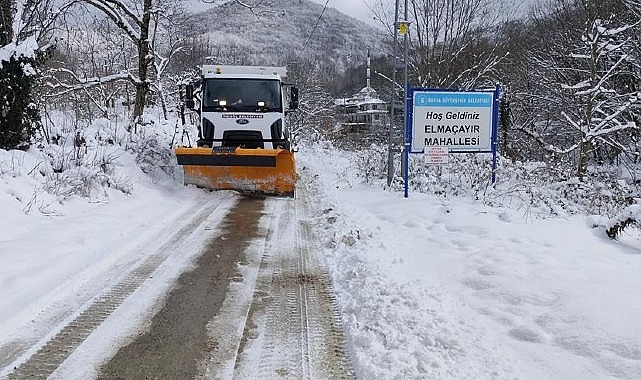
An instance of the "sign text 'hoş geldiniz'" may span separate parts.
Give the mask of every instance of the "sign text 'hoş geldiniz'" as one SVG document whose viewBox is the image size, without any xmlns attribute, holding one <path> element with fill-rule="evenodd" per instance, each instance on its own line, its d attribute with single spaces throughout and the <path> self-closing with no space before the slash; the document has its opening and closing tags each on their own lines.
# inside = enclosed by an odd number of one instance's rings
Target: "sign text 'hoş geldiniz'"
<svg viewBox="0 0 641 380">
<path fill-rule="evenodd" d="M 492 143 L 494 92 L 477 91 L 471 92 L 427 91 L 415 90 L 413 96 L 411 152 L 423 152 L 426 148 L 435 146 L 448 147 L 450 152 L 492 152 Z"/>
</svg>

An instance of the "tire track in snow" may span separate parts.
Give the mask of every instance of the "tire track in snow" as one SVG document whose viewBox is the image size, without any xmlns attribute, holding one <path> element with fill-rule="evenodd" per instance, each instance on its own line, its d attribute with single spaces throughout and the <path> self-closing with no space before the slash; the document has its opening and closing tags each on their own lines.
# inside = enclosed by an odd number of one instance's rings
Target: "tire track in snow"
<svg viewBox="0 0 641 380">
<path fill-rule="evenodd" d="M 142 260 L 140 264 L 124 276 L 114 285 L 92 300 L 70 321 L 49 336 L 32 347 L 11 364 L 8 368 L 14 368 L 7 374 L 0 372 L 0 378 L 6 375 L 9 380 L 28 379 L 44 379 L 51 375 L 62 362 L 117 308 L 174 252 L 179 252 L 180 248 L 195 232 L 200 230 L 204 222 L 213 214 L 225 212 L 233 200 L 227 200 L 221 203 L 219 198 L 202 205 L 198 211 L 190 210 L 182 216 L 187 219 L 190 214 L 195 214 L 188 223 L 172 234 L 168 230 L 174 226 L 164 229 L 153 238 L 161 239 L 165 236 L 170 236 L 158 251 Z"/>
<path fill-rule="evenodd" d="M 344 349 L 344 340 L 338 311 L 331 290 L 329 278 L 317 258 L 311 231 L 303 205 L 307 202 L 301 190 L 297 200 L 271 200 L 268 204 L 268 214 L 272 219 L 251 306 L 235 364 L 233 378 L 308 379 L 353 379 L 354 375 Z"/>
</svg>

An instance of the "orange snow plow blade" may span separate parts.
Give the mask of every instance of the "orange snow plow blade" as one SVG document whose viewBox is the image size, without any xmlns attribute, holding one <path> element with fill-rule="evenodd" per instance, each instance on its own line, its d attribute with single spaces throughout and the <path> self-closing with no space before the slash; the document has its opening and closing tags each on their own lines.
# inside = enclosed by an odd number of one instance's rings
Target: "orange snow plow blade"
<svg viewBox="0 0 641 380">
<path fill-rule="evenodd" d="M 294 154 L 288 150 L 278 149 L 210 148 L 198 148 L 176 147 L 175 152 L 179 166 L 183 166 L 185 185 L 194 185 L 213 190 L 237 190 L 243 192 L 289 196 L 294 196 L 296 176 Z"/>
</svg>

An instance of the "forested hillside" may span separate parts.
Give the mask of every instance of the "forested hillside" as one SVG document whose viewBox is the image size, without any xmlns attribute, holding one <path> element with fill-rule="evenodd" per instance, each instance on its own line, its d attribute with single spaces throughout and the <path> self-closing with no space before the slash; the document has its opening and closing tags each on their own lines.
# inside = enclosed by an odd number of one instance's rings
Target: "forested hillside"
<svg viewBox="0 0 641 380">
<path fill-rule="evenodd" d="M 377 56 L 385 51 L 385 36 L 382 32 L 362 22 L 339 12 L 332 8 L 326 8 L 310 1 L 274 0 L 262 3 L 251 11 L 239 4 L 232 1 L 199 14 L 195 15 L 193 22 L 195 33 L 190 43 L 208 49 L 207 60 L 231 64 L 291 64 L 304 60 L 313 60 L 329 73 L 341 72 L 355 64 L 364 62 L 368 48 Z"/>
</svg>

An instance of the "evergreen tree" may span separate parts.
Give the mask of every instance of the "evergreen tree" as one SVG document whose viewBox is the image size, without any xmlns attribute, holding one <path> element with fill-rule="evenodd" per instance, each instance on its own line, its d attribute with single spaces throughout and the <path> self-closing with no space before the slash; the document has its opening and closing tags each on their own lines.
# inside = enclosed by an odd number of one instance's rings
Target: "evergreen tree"
<svg viewBox="0 0 641 380">
<path fill-rule="evenodd" d="M 21 45 L 14 39 L 13 20 L 15 9 L 15 2 L 11 0 L 0 0 L 1 9 L 0 16 L 0 148 L 5 149 L 23 148 L 28 147 L 32 137 L 40 122 L 39 114 L 32 98 L 32 89 L 36 80 L 36 58 L 23 55 L 19 53 Z"/>
<path fill-rule="evenodd" d="M 27 148 L 40 122 L 40 116 L 32 98 L 32 89 L 37 78 L 33 69 L 36 59 L 12 56 L 8 61 L 3 61 L 0 70 L 0 148 L 4 149 Z"/>
</svg>

